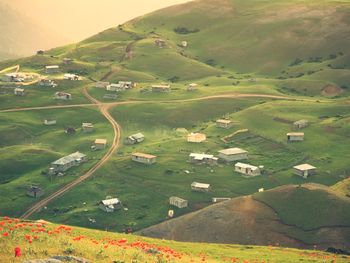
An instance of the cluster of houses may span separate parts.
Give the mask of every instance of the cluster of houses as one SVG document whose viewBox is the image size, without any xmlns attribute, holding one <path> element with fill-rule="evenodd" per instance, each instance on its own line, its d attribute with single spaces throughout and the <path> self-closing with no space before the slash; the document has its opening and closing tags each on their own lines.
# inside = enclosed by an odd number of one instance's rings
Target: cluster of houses
<svg viewBox="0 0 350 263">
<path fill-rule="evenodd" d="M 33 75 L 31 74 L 20 73 L 16 72 L 17 73 L 9 73 L 2 75 L 1 80 L 4 82 L 24 82 L 33 80 Z"/>
</svg>

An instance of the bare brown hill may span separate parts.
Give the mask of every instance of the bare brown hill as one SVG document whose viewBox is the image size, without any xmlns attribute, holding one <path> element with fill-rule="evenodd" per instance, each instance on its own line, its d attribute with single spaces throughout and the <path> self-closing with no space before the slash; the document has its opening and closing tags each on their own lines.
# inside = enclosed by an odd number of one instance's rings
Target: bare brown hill
<svg viewBox="0 0 350 263">
<path fill-rule="evenodd" d="M 348 217 L 348 225 L 343 225 L 337 222 L 332 222 L 325 217 L 322 223 L 316 220 L 313 227 L 309 228 L 298 224 L 296 219 L 294 223 L 284 219 L 285 215 L 280 215 L 279 205 L 283 205 L 290 208 L 291 213 L 295 209 L 301 209 L 293 203 L 297 200 L 292 196 L 299 196 L 300 189 L 309 193 L 306 198 L 315 198 L 304 203 L 307 205 L 311 201 L 315 201 L 316 211 L 319 209 L 324 209 L 324 205 L 331 199 L 336 200 L 345 211 L 350 208 L 350 201 L 343 198 L 339 197 L 327 188 L 313 184 L 312 186 L 306 185 L 301 187 L 294 185 L 283 186 L 278 188 L 251 196 L 240 197 L 204 208 L 200 210 L 159 224 L 140 231 L 138 234 L 145 236 L 181 241 L 202 242 L 255 245 L 277 245 L 300 248 L 311 248 L 315 246 L 323 249 L 331 246 L 348 249 L 350 244 L 350 217 L 345 214 L 345 222 Z M 321 217 L 316 213 L 304 213 L 301 210 L 300 217 L 305 217 L 306 223 L 314 218 Z M 277 197 L 281 202 L 276 204 L 266 201 L 270 197 Z M 330 207 L 328 212 L 332 213 L 332 207 Z M 280 198 L 281 194 L 285 198 Z"/>
</svg>

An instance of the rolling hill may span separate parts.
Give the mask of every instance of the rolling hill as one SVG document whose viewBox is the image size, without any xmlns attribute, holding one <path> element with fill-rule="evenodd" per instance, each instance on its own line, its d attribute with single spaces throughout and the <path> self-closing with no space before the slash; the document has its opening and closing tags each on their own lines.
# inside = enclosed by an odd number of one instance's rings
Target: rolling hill
<svg viewBox="0 0 350 263">
<path fill-rule="evenodd" d="M 305 184 L 301 186 L 293 185 L 283 186 L 267 191 L 249 196 L 239 197 L 203 209 L 140 231 L 138 233 L 145 236 L 181 241 L 192 242 L 229 243 L 263 245 L 279 244 L 288 247 L 311 248 L 315 246 L 319 248 L 325 248 L 333 246 L 349 249 L 350 239 L 350 199 L 339 196 L 328 188 L 324 186 L 315 184 Z"/>
</svg>

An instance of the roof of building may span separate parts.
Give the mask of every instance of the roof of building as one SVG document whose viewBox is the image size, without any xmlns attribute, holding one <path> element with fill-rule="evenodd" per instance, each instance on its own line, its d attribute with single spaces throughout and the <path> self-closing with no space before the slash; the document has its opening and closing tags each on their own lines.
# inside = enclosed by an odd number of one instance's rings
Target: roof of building
<svg viewBox="0 0 350 263">
<path fill-rule="evenodd" d="M 303 171 L 315 169 L 317 168 L 309 164 L 302 164 L 300 165 L 294 166 L 293 168 L 298 170 Z"/>
<path fill-rule="evenodd" d="M 191 185 L 192 187 L 203 188 L 207 188 L 205 189 L 210 188 L 210 184 L 201 183 L 197 182 L 193 182 Z"/>
<path fill-rule="evenodd" d="M 308 120 L 303 119 L 301 120 L 295 121 L 294 124 L 303 124 L 308 123 Z"/>
<path fill-rule="evenodd" d="M 187 139 L 190 140 L 202 140 L 202 141 L 206 140 L 206 135 L 201 133 L 191 133 L 187 135 Z"/>
<path fill-rule="evenodd" d="M 233 122 L 231 120 L 223 119 L 219 119 L 216 121 L 218 123 L 229 124 Z"/>
<path fill-rule="evenodd" d="M 22 88 L 15 88 L 14 91 L 19 92 L 23 92 L 26 91 Z"/>
<path fill-rule="evenodd" d="M 247 151 L 240 148 L 227 148 L 229 149 L 220 150 L 219 153 L 221 153 L 225 155 L 232 155 L 241 154 L 248 153 Z"/>
<path fill-rule="evenodd" d="M 61 158 L 51 163 L 54 165 L 64 165 L 75 161 L 86 157 L 86 155 L 79 152 L 76 152 Z"/>
<path fill-rule="evenodd" d="M 302 132 L 291 132 L 286 134 L 288 135 L 286 136 L 304 136 L 304 133 Z"/>
<path fill-rule="evenodd" d="M 195 83 L 192 83 L 188 85 L 191 87 L 197 87 L 199 85 Z"/>
<path fill-rule="evenodd" d="M 250 168 L 252 170 L 257 170 L 258 168 L 258 167 L 248 164 L 238 162 L 238 163 L 235 164 L 235 167 L 238 167 L 246 169 L 246 168 Z"/>
<path fill-rule="evenodd" d="M 57 65 L 49 65 L 45 67 L 47 68 L 45 69 L 56 69 L 60 67 Z"/>
<path fill-rule="evenodd" d="M 137 152 L 135 153 L 133 153 L 132 156 L 140 157 L 150 159 L 152 159 L 158 157 L 150 154 L 141 153 Z"/>
<path fill-rule="evenodd" d="M 82 123 L 82 127 L 85 128 L 92 128 L 95 126 L 91 123 Z"/>
<path fill-rule="evenodd" d="M 132 135 L 129 137 L 133 137 L 131 138 L 138 140 L 136 139 L 141 139 L 145 137 L 142 133 L 137 133 Z"/>
<path fill-rule="evenodd" d="M 173 196 L 168 199 L 170 200 L 175 200 L 181 202 L 187 201 L 186 202 L 188 201 L 179 197 Z"/>
<path fill-rule="evenodd" d="M 218 159 L 212 155 L 207 154 L 191 153 L 189 156 L 196 160 L 199 160 L 200 161 L 204 159 L 214 159 L 212 160 Z"/>
<path fill-rule="evenodd" d="M 114 198 L 110 199 L 102 200 L 101 203 L 105 206 L 110 206 L 115 205 L 120 203 L 120 200 L 117 198 Z"/>
<path fill-rule="evenodd" d="M 64 74 L 64 78 L 71 78 L 78 77 L 78 75 L 69 73 L 65 73 L 67 74 Z"/>
<path fill-rule="evenodd" d="M 43 190 L 43 189 L 37 186 L 32 186 L 26 190 L 28 191 L 26 192 L 31 193 L 36 193 L 44 191 Z"/>
<path fill-rule="evenodd" d="M 155 84 L 157 85 L 152 85 L 152 88 L 157 88 L 164 89 L 162 88 L 166 89 L 170 88 L 170 84 Z"/>
<path fill-rule="evenodd" d="M 70 93 L 62 92 L 57 92 L 56 91 L 55 96 L 66 96 L 67 95 L 71 96 L 71 94 Z"/>
<path fill-rule="evenodd" d="M 96 139 L 95 142 L 95 144 L 103 144 L 103 145 L 107 144 L 107 140 L 105 139 Z"/>
</svg>

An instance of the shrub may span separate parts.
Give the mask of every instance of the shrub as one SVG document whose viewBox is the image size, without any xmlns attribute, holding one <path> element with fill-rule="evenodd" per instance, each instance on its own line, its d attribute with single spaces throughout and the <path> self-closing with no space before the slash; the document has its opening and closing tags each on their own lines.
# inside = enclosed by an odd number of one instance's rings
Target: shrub
<svg viewBox="0 0 350 263">
<path fill-rule="evenodd" d="M 174 30 L 175 33 L 180 34 L 187 34 L 196 33 L 200 31 L 200 30 L 196 28 L 197 29 L 189 29 L 185 27 L 176 27 Z"/>
</svg>

